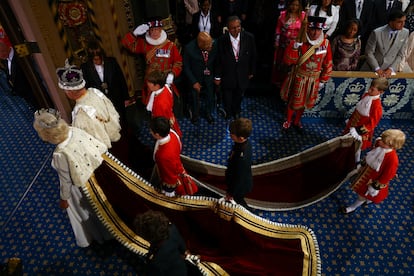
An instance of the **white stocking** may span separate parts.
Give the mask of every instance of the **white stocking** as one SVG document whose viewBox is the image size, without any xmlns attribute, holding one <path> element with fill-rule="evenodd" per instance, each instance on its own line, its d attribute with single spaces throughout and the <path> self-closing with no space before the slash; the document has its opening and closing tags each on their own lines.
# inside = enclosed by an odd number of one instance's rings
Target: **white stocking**
<svg viewBox="0 0 414 276">
<path fill-rule="evenodd" d="M 362 205 L 363 204 L 365 203 L 366 199 L 361 197 L 358 197 L 358 198 L 353 204 L 346 208 L 346 212 L 348 213 L 352 212 Z"/>
<path fill-rule="evenodd" d="M 361 148 L 359 148 L 355 153 L 355 161 L 357 164 L 360 163 L 361 159 Z"/>
</svg>

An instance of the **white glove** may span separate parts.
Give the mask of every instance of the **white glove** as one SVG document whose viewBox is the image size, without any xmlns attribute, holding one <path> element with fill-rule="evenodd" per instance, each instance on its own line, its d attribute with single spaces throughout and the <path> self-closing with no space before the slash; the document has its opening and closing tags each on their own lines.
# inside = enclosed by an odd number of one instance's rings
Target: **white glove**
<svg viewBox="0 0 414 276">
<path fill-rule="evenodd" d="M 297 49 L 303 45 L 303 43 L 301 42 L 295 42 L 294 44 L 294 48 Z"/>
<path fill-rule="evenodd" d="M 166 80 L 166 84 L 169 85 L 171 85 L 173 82 L 174 78 L 174 74 L 172 73 L 168 73 Z"/>
<path fill-rule="evenodd" d="M 147 23 L 143 23 L 145 24 L 142 24 L 136 27 L 134 31 L 133 30 L 133 34 L 136 36 L 139 36 L 145 34 L 149 29 L 149 25 Z"/>
<path fill-rule="evenodd" d="M 372 197 L 376 197 L 378 194 L 379 192 L 380 191 L 374 188 L 370 185 L 368 185 L 368 189 L 366 193 L 365 192 L 365 196 L 370 195 Z"/>
<path fill-rule="evenodd" d="M 359 141 L 362 141 L 362 137 L 359 135 L 354 127 L 351 127 L 349 132 L 353 138 Z"/>
<path fill-rule="evenodd" d="M 319 91 L 323 89 L 325 85 L 325 83 L 321 82 L 320 81 L 318 89 Z"/>
</svg>

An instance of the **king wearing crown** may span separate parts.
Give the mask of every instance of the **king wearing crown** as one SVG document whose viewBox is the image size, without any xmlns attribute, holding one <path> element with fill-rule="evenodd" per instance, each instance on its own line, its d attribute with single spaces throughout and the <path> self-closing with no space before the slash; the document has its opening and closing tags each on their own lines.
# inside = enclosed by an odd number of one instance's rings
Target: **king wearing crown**
<svg viewBox="0 0 414 276">
<path fill-rule="evenodd" d="M 301 24 L 307 27 L 306 32 L 303 32 L 306 37 L 298 37 L 296 41 L 292 41 L 286 49 L 283 62 L 288 65 L 293 65 L 293 69 L 289 74 L 283 83 L 281 90 L 281 98 L 287 102 L 287 115 L 286 120 L 282 126 L 283 131 L 289 129 L 292 123 L 295 128 L 299 133 L 303 132 L 301 118 L 305 109 L 309 109 L 314 106 L 318 96 L 319 91 L 329 79 L 332 71 L 332 55 L 329 40 L 324 37 L 323 29 L 326 18 L 313 16 L 307 16 L 308 24 Z"/>
<path fill-rule="evenodd" d="M 182 73 L 182 57 L 174 43 L 167 38 L 167 34 L 163 29 L 163 22 L 159 19 L 154 19 L 146 23 L 140 25 L 132 32 L 126 34 L 122 40 L 123 46 L 131 52 L 135 54 L 141 54 L 145 55 L 146 67 L 144 82 L 144 86 L 142 92 L 142 101 L 144 105 L 148 105 L 149 97 L 151 93 L 146 85 L 147 81 L 147 77 L 149 73 L 155 70 L 159 70 L 167 75 L 166 83 L 170 85 L 175 94 L 179 93 L 172 81 Z"/>
<path fill-rule="evenodd" d="M 111 142 L 115 142 L 119 140 L 121 136 L 120 132 L 121 128 L 120 123 L 120 117 L 111 101 L 99 90 L 95 88 L 85 88 L 85 82 L 82 71 L 78 68 L 66 62 L 65 67 L 59 68 L 56 71 L 58 78 L 58 84 L 59 88 L 63 89 L 67 97 L 75 101 L 76 103 L 72 112 L 72 125 L 84 130 L 97 139 L 105 144 L 109 148 L 111 148 Z"/>
</svg>

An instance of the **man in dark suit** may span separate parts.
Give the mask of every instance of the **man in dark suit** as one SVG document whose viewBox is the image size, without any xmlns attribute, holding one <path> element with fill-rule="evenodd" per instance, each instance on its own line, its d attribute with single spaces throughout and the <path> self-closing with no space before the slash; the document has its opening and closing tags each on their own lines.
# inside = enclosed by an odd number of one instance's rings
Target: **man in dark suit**
<svg viewBox="0 0 414 276">
<path fill-rule="evenodd" d="M 194 14 L 193 13 L 191 28 L 191 36 L 195 39 L 200 31 L 208 32 L 212 38 L 216 39 L 220 35 L 222 34 L 219 22 L 217 20 L 217 15 L 215 11 L 211 7 L 211 0 L 204 0 L 199 2 L 200 4 L 200 11 Z"/>
<path fill-rule="evenodd" d="M 373 25 L 373 29 L 384 25 L 388 23 L 388 19 L 390 12 L 396 9 L 402 11 L 402 2 L 397 0 L 374 0 L 374 4 Z"/>
<path fill-rule="evenodd" d="M 214 10 L 217 11 L 217 15 L 218 15 L 217 19 L 219 23 L 223 26 L 227 21 L 228 23 L 228 18 L 231 16 L 238 16 L 241 21 L 243 25 L 247 18 L 248 8 L 248 0 L 222 0 L 218 1 L 215 1 L 214 7 L 215 6 Z"/>
<path fill-rule="evenodd" d="M 4 86 L 8 85 L 8 90 L 12 95 L 16 95 L 24 98 L 29 105 L 34 108 L 38 108 L 38 104 L 34 96 L 33 91 L 29 82 L 25 74 L 23 69 L 20 64 L 12 46 L 8 39 L 0 39 L 0 60 L 2 65 L 1 67 L 7 77 L 7 82 L 3 82 Z"/>
<path fill-rule="evenodd" d="M 216 85 L 221 85 L 223 99 L 223 103 L 228 119 L 232 116 L 239 119 L 240 115 L 242 98 L 249 85 L 250 79 L 254 76 L 256 68 L 256 48 L 254 36 L 249 32 L 242 30 L 240 19 L 236 16 L 230 16 L 227 23 L 228 33 L 223 34 L 218 41 L 218 55 L 215 79 Z"/>
<path fill-rule="evenodd" d="M 121 115 L 121 121 L 125 120 L 125 102 L 129 97 L 127 85 L 122 71 L 117 61 L 114 57 L 107 57 L 102 49 L 96 41 L 91 41 L 88 45 L 89 60 L 85 63 L 81 65 L 81 67 L 87 88 L 92 87 L 98 89 L 106 95 L 110 99 L 118 113 Z"/>
<path fill-rule="evenodd" d="M 206 97 L 205 106 L 205 113 L 206 119 L 210 124 L 214 122 L 212 114 L 214 109 L 215 100 L 214 77 L 214 65 L 217 54 L 217 45 L 210 35 L 206 32 L 200 32 L 197 37 L 197 38 L 188 43 L 184 50 L 183 69 L 185 74 L 191 87 L 191 100 L 192 122 L 197 124 L 200 113 L 200 93 L 203 91 Z"/>
<path fill-rule="evenodd" d="M 352 19 L 358 19 L 360 23 L 359 26 L 359 35 L 361 36 L 362 46 L 362 51 L 365 48 L 366 42 L 372 29 L 374 17 L 373 18 L 374 4 L 373 0 L 348 0 L 344 1 L 340 9 L 340 27 L 342 31 L 345 27 L 347 22 Z"/>
</svg>

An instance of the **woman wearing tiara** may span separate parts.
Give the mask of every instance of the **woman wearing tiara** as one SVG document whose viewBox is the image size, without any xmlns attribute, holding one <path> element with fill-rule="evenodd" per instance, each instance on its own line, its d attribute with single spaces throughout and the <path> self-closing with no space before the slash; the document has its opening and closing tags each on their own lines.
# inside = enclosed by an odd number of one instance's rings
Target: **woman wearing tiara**
<svg viewBox="0 0 414 276">
<path fill-rule="evenodd" d="M 80 247 L 87 247 L 95 240 L 101 243 L 112 238 L 110 234 L 101 223 L 93 211 L 92 207 L 82 192 L 82 188 L 96 169 L 103 162 L 102 154 L 107 151 L 107 146 L 79 128 L 71 127 L 62 119 L 57 111 L 52 109 L 43 109 L 35 112 L 33 125 L 39 136 L 42 140 L 50 143 L 56 145 L 51 164 L 58 174 L 60 185 L 60 208 L 66 209 L 76 240 L 76 244 Z"/>
</svg>

